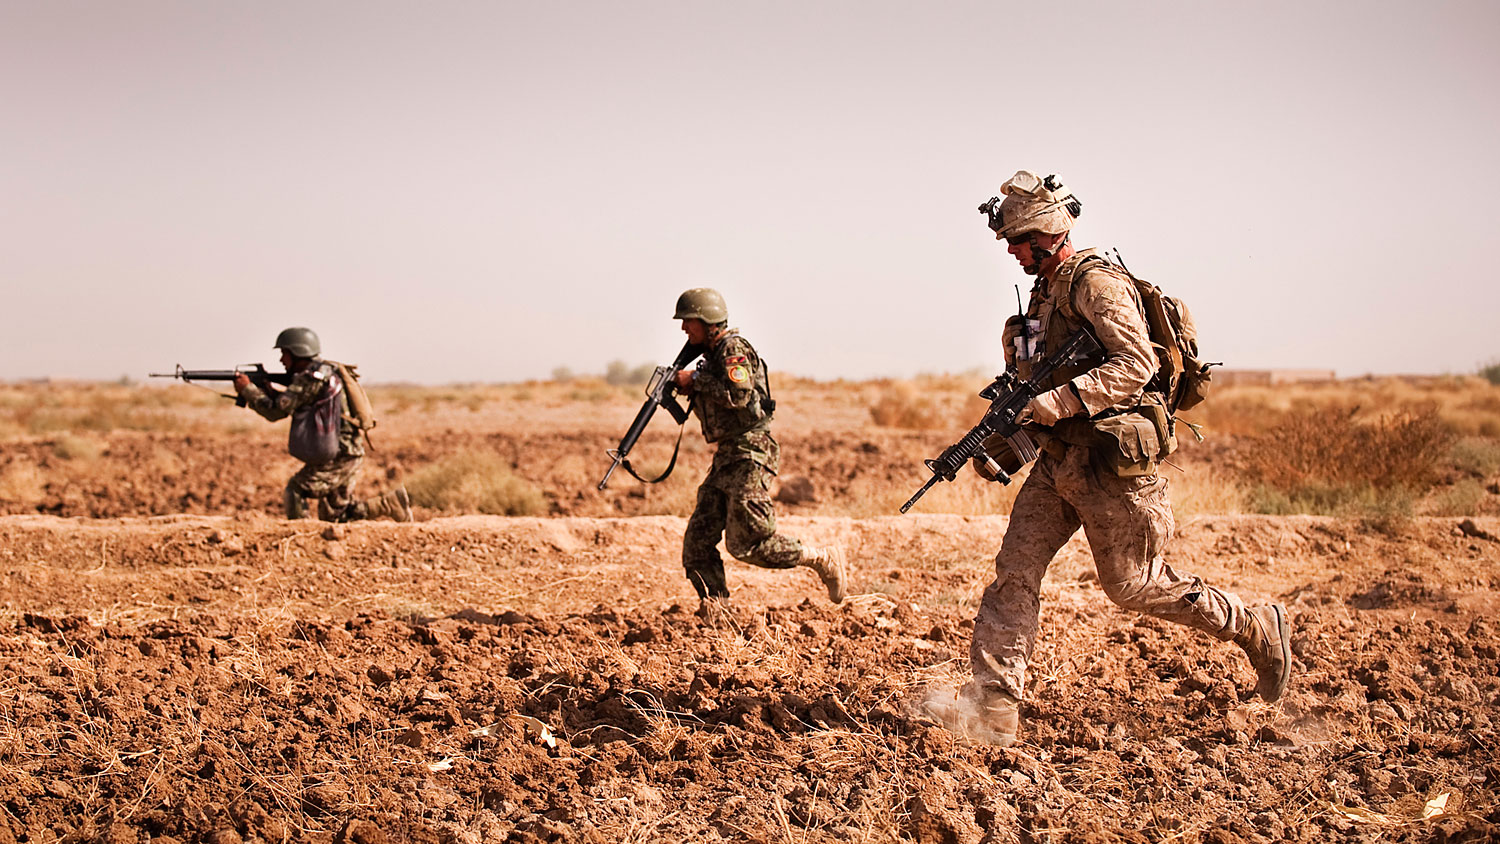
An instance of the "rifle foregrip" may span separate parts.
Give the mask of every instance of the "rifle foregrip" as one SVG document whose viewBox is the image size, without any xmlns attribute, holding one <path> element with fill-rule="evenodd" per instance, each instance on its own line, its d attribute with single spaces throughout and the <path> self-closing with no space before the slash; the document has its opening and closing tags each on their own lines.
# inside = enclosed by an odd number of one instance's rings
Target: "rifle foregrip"
<svg viewBox="0 0 1500 844">
<path fill-rule="evenodd" d="M 947 479 L 951 480 L 963 466 L 967 462 L 982 450 L 983 441 L 993 432 L 986 425 L 976 426 L 957 443 L 952 446 L 940 457 L 938 462 L 942 464 L 947 474 Z"/>
</svg>

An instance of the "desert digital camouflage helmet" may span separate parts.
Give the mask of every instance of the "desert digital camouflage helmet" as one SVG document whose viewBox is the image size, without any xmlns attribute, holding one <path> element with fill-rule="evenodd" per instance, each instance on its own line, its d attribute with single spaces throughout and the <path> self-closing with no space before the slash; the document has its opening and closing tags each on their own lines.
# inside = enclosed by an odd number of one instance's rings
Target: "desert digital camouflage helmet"
<svg viewBox="0 0 1500 844">
<path fill-rule="evenodd" d="M 980 212 L 987 215 L 989 227 L 999 236 L 1008 238 L 1032 232 L 1060 234 L 1070 231 L 1076 218 L 1081 214 L 1081 201 L 1052 174 L 1042 178 L 1029 171 L 1021 170 L 1003 184 L 1000 191 L 1005 198 L 993 197 L 978 208 Z"/>
<path fill-rule="evenodd" d="M 693 288 L 682 293 L 677 300 L 674 319 L 699 319 L 706 323 L 713 324 L 727 321 L 727 307 L 721 294 L 712 288 Z"/>
<path fill-rule="evenodd" d="M 318 356 L 321 351 L 320 341 L 316 333 L 311 329 L 304 327 L 292 327 L 284 330 L 279 333 L 272 348 L 284 350 L 297 357 L 304 358 L 312 358 Z"/>
</svg>

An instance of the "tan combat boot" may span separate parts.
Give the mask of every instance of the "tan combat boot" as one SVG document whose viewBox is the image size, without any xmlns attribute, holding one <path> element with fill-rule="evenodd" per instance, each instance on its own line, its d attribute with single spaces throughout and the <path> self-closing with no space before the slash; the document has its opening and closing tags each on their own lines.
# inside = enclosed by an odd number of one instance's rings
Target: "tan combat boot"
<svg viewBox="0 0 1500 844">
<path fill-rule="evenodd" d="M 847 568 L 843 549 L 839 546 L 819 547 L 804 545 L 802 549 L 802 555 L 799 565 L 810 568 L 816 572 L 827 589 L 830 600 L 835 603 L 841 603 L 846 596 Z"/>
<path fill-rule="evenodd" d="M 414 517 L 411 508 L 409 495 L 403 486 L 376 497 L 367 500 L 364 505 L 366 519 L 375 519 L 383 517 L 389 517 L 398 522 L 412 522 Z"/>
<path fill-rule="evenodd" d="M 1250 623 L 1232 640 L 1245 651 L 1257 673 L 1256 693 L 1267 702 L 1274 702 L 1282 696 L 1288 683 L 1292 665 L 1289 626 L 1284 608 L 1278 604 L 1268 604 L 1248 608 Z"/>
<path fill-rule="evenodd" d="M 948 731 L 976 742 L 1007 748 L 1016 742 L 1019 726 L 1019 701 L 1004 691 L 980 688 L 971 682 L 955 693 L 951 690 L 933 694 L 922 705 L 923 713 Z"/>
</svg>

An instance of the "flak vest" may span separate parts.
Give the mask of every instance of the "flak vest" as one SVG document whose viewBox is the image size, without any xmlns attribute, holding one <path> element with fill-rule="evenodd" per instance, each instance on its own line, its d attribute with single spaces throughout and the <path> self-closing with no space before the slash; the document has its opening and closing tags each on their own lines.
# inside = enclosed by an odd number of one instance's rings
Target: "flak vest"
<svg viewBox="0 0 1500 844">
<path fill-rule="evenodd" d="M 1092 417 L 1080 414 L 1060 420 L 1053 426 L 1029 426 L 1042 436 L 1043 448 L 1058 457 L 1063 443 L 1093 449 L 1116 474 L 1125 477 L 1154 474 L 1158 461 L 1176 449 L 1172 415 L 1168 412 L 1164 394 L 1145 388 L 1136 397 L 1132 407 L 1106 410 Z M 1042 344 L 1030 358 L 1017 361 L 1018 374 L 1029 380 L 1032 360 L 1044 359 L 1048 344 L 1071 336 L 1081 329 L 1094 329 L 1078 312 L 1072 299 L 1077 282 L 1090 272 L 1107 272 L 1122 280 L 1132 296 L 1138 311 L 1145 313 L 1134 280 L 1116 268 L 1096 248 L 1076 253 L 1059 267 L 1056 280 L 1049 283 L 1042 279 L 1034 289 L 1026 317 L 1041 324 Z M 1063 388 L 1076 377 L 1103 364 L 1107 353 L 1100 351 L 1088 356 L 1078 356 L 1056 367 L 1042 386 L 1047 389 Z M 1161 355 L 1162 349 L 1153 342 L 1152 349 Z M 1055 298 L 1047 298 L 1048 291 L 1055 291 Z"/>
</svg>

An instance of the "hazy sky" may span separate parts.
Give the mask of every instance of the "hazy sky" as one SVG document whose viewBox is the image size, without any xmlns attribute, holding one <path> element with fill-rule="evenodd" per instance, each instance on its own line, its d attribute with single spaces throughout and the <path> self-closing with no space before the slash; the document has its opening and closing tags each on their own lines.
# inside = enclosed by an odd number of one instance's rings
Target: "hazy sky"
<svg viewBox="0 0 1500 844">
<path fill-rule="evenodd" d="M 824 379 L 997 367 L 1000 329 L 1025 278 L 975 211 L 1018 168 L 1059 174 L 1085 202 L 1075 242 L 1120 248 L 1132 268 L 1190 303 L 1209 358 L 1234 367 L 1321 367 L 1341 373 L 1468 372 L 1499 355 L 1494 202 L 1500 186 L 1500 3 L 1477 2 L 748 2 L 76 2 L 0 2 L 0 270 L 5 300 L 0 378 L 140 376 L 178 363 L 207 368 L 276 358 L 269 345 L 283 326 L 314 326 L 329 356 L 357 362 L 369 381 L 508 381 L 670 358 L 683 341 L 670 309 L 683 288 L 714 285 L 773 368 Z"/>
</svg>

